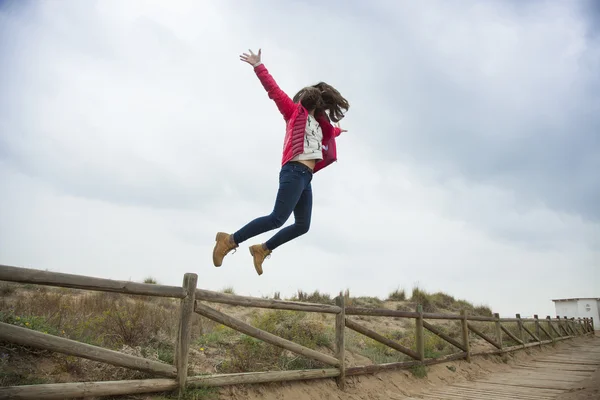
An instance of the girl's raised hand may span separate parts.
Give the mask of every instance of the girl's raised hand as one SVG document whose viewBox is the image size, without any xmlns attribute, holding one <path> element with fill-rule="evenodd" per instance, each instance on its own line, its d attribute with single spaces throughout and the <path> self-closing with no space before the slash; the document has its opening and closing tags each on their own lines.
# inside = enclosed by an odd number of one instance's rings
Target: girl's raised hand
<svg viewBox="0 0 600 400">
<path fill-rule="evenodd" d="M 259 62 L 261 61 L 261 50 L 259 47 L 258 55 L 255 54 L 249 49 L 250 54 L 244 53 L 240 56 L 240 60 L 244 61 L 253 66 Z"/>
</svg>

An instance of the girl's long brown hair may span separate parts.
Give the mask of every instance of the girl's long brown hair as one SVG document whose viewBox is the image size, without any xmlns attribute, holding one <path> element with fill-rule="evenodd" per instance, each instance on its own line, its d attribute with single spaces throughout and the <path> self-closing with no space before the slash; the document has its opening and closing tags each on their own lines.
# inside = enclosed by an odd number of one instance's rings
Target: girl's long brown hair
<svg viewBox="0 0 600 400">
<path fill-rule="evenodd" d="M 319 83 L 302 89 L 294 96 L 293 100 L 296 104 L 299 100 L 308 109 L 316 108 L 315 114 L 319 115 L 328 111 L 329 113 L 329 119 L 334 122 L 338 122 L 344 117 L 344 113 L 348 111 L 349 107 L 349 102 L 341 95 L 339 91 L 330 85 L 324 82 L 319 82 Z M 320 90 L 320 99 L 315 99 L 315 89 Z M 312 107 L 307 107 L 307 105 L 314 106 Z"/>
</svg>

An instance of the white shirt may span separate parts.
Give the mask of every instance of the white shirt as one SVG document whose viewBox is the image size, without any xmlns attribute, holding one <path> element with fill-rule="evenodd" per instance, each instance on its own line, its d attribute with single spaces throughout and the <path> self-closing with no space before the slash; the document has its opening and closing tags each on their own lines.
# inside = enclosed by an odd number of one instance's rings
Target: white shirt
<svg viewBox="0 0 600 400">
<path fill-rule="evenodd" d="M 304 148 L 303 152 L 292 159 L 293 161 L 304 160 L 319 160 L 323 159 L 322 148 L 322 141 L 323 137 L 322 130 L 319 123 L 313 116 L 309 114 L 307 120 L 304 137 Z"/>
</svg>

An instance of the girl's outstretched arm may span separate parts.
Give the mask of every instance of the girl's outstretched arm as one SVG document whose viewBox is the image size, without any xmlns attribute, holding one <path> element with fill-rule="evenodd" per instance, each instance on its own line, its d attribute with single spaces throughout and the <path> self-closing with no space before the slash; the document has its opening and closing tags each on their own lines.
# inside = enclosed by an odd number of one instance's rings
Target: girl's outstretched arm
<svg viewBox="0 0 600 400">
<path fill-rule="evenodd" d="M 346 129 L 342 129 L 339 122 L 338 121 L 335 125 L 334 132 L 334 136 L 336 137 L 340 135 L 342 133 L 347 131 Z"/>
<path fill-rule="evenodd" d="M 259 49 L 258 54 L 254 54 L 250 49 L 250 54 L 244 53 L 240 56 L 241 60 L 253 66 L 256 73 L 261 83 L 267 92 L 269 97 L 274 101 L 286 121 L 290 118 L 295 108 L 295 105 L 292 100 L 277 84 L 264 65 L 261 60 L 261 49 Z"/>
</svg>

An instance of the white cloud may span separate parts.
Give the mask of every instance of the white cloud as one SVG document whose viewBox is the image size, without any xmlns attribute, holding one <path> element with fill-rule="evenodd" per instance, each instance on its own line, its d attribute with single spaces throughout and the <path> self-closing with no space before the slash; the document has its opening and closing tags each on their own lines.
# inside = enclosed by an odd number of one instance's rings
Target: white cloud
<svg viewBox="0 0 600 400">
<path fill-rule="evenodd" d="M 410 289 L 414 283 L 490 306 L 502 314 L 554 314 L 551 297 L 597 296 L 600 229 L 597 222 L 555 208 L 543 193 L 524 203 L 524 190 L 505 182 L 523 178 L 520 171 L 503 162 L 503 141 L 483 128 L 476 136 L 489 153 L 470 154 L 471 132 L 455 131 L 456 126 L 502 124 L 507 141 L 519 144 L 529 126 L 543 129 L 544 122 L 528 115 L 522 107 L 536 102 L 545 110 L 554 108 L 557 96 L 566 91 L 580 97 L 581 82 L 570 82 L 578 55 L 589 55 L 579 17 L 564 5 L 546 5 L 532 21 L 530 11 L 493 3 L 459 10 L 441 3 L 407 7 L 381 1 L 366 9 L 344 7 L 331 14 L 312 4 L 251 3 L 164 2 L 102 2 L 94 3 L 33 4 L 16 12 L 0 14 L 15 43 L 0 42 L 0 49 L 11 56 L 3 67 L 0 119 L 0 263 L 112 278 L 140 280 L 150 274 L 165 284 L 179 284 L 185 271 L 199 273 L 199 286 L 215 290 L 232 284 L 239 292 L 251 295 L 318 289 L 333 293 L 349 287 L 353 294 L 385 296 L 398 286 Z M 211 265 L 211 252 L 216 230 L 234 231 L 253 218 L 270 212 L 276 192 L 284 123 L 250 68 L 237 59 L 248 48 L 262 47 L 265 64 L 289 95 L 304 85 L 324 79 L 338 87 L 352 103 L 339 142 L 339 162 L 314 175 L 315 204 L 311 232 L 279 249 L 265 262 L 265 275 L 256 277 L 246 243 L 218 269 Z M 440 104 L 452 104 L 451 110 L 474 105 L 483 92 L 491 98 L 468 120 L 442 113 Z M 462 164 L 464 155 L 483 160 L 499 158 L 494 167 L 473 171 Z M 438 133 L 453 137 L 441 144 L 425 130 L 450 122 L 454 131 Z M 567 108 L 552 121 L 570 121 L 574 110 Z M 448 95 L 447 89 L 462 88 L 442 103 L 435 95 Z M 572 133 L 560 126 L 553 134 L 566 138 Z M 565 52 L 554 64 L 557 40 Z M 549 78 L 555 84 L 537 96 Z M 584 179 L 577 189 L 595 187 Z M 315 22 L 321 29 L 308 29 Z"/>
</svg>

